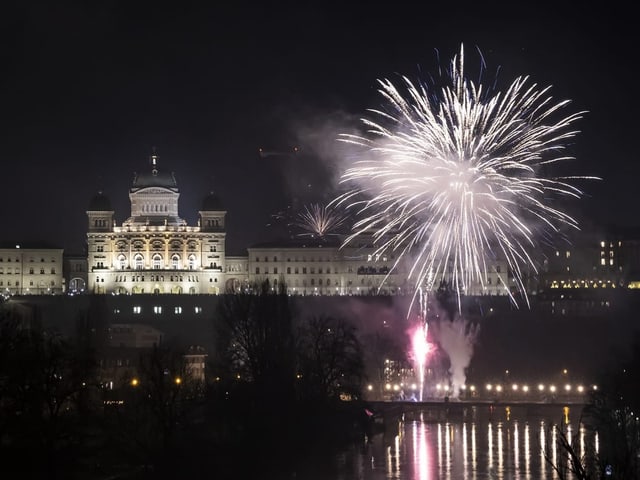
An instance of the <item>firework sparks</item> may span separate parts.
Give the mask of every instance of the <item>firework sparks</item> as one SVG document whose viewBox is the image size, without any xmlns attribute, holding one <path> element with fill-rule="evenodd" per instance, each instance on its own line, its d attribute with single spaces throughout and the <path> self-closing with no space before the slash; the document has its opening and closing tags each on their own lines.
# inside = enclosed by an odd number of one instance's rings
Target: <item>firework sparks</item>
<svg viewBox="0 0 640 480">
<path fill-rule="evenodd" d="M 465 77 L 463 47 L 451 62 L 450 83 L 437 89 L 425 83 L 415 84 L 403 76 L 400 89 L 387 79 L 378 81 L 388 109 L 370 110 L 371 118 L 362 119 L 369 136 L 345 135 L 341 139 L 364 149 L 364 157 L 343 173 L 341 182 L 355 187 L 335 200 L 335 204 L 355 208 L 360 216 L 345 244 L 360 235 L 372 233 L 379 253 L 389 250 L 397 251 L 396 267 L 403 258 L 410 259 L 409 275 L 417 289 L 431 290 L 434 281 L 447 277 L 459 298 L 475 281 L 484 287 L 492 265 L 498 257 L 506 260 L 517 288 L 527 299 L 523 277 L 525 267 L 537 270 L 530 253 L 537 243 L 536 236 L 543 231 L 557 232 L 563 224 L 577 228 L 577 222 L 553 203 L 553 197 L 581 198 L 582 192 L 570 181 L 589 177 L 552 177 L 544 175 L 553 164 L 572 158 L 564 154 L 564 142 L 578 133 L 572 126 L 584 112 L 563 116 L 559 113 L 569 101 L 554 103 L 549 95 L 549 87 L 542 89 L 528 83 L 528 77 L 519 77 L 503 92 L 490 89 Z M 509 288 L 505 277 L 502 283 Z"/>
<path fill-rule="evenodd" d="M 347 216 L 335 208 L 330 206 L 326 206 L 318 204 L 314 204 L 305 207 L 305 211 L 299 214 L 296 225 L 305 231 L 300 236 L 309 236 L 319 238 L 325 238 L 326 236 L 334 234 L 336 230 L 346 222 Z"/>
</svg>

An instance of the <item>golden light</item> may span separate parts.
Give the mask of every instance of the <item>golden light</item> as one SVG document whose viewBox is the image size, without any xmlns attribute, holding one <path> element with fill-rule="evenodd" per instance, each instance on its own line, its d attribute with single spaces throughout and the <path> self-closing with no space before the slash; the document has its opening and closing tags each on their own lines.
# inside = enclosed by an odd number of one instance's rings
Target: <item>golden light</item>
<svg viewBox="0 0 640 480">
<path fill-rule="evenodd" d="M 176 385 L 180 385 L 182 381 L 180 377 L 176 377 L 175 380 Z"/>
<path fill-rule="evenodd" d="M 134 387 L 138 386 L 139 382 L 138 380 L 139 379 L 133 378 L 130 383 L 132 387 L 133 386 Z"/>
</svg>

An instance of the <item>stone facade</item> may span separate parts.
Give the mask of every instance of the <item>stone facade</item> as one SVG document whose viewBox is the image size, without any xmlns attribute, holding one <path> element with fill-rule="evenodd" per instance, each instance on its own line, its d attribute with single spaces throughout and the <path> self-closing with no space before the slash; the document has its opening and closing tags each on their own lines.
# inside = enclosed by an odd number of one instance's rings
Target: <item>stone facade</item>
<svg viewBox="0 0 640 480">
<path fill-rule="evenodd" d="M 43 295 L 60 294 L 65 291 L 63 276 L 63 249 L 14 244 L 0 246 L 0 293 L 5 296 L 16 295 Z"/>
<path fill-rule="evenodd" d="M 219 294 L 225 291 L 225 212 L 216 196 L 212 193 L 205 197 L 199 215 L 198 224 L 190 226 L 179 216 L 178 203 L 180 194 L 174 174 L 158 170 L 157 156 L 152 154 L 150 171 L 135 176 L 129 194 L 131 205 L 131 216 L 120 225 L 116 225 L 114 214 L 109 199 L 100 193 L 92 199 L 88 210 L 87 257 L 88 272 L 87 292 L 99 294 L 134 294 L 138 293 L 173 294 Z"/>
</svg>

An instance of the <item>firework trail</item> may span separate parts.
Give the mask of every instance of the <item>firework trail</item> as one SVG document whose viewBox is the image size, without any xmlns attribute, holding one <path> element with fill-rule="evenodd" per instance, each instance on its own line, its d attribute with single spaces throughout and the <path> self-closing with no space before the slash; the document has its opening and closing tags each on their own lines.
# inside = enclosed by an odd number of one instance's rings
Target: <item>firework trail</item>
<svg viewBox="0 0 640 480">
<path fill-rule="evenodd" d="M 402 76 L 401 89 L 388 80 L 379 80 L 379 91 L 388 106 L 383 110 L 370 110 L 371 117 L 362 119 L 369 135 L 343 135 L 340 139 L 362 148 L 363 157 L 344 172 L 340 181 L 351 189 L 334 200 L 334 204 L 357 210 L 359 218 L 345 244 L 362 234 L 373 234 L 378 254 L 393 249 L 396 253 L 396 268 L 402 259 L 410 259 L 408 276 L 419 290 L 431 291 L 434 281 L 447 277 L 457 295 L 460 310 L 460 296 L 476 281 L 483 287 L 487 284 L 487 274 L 497 258 L 505 259 L 518 289 L 528 303 L 523 277 L 525 267 L 537 271 L 529 252 L 535 249 L 537 233 L 559 231 L 560 226 L 578 227 L 576 221 L 557 206 L 553 199 L 560 197 L 581 198 L 582 192 L 570 181 L 589 177 L 555 177 L 546 175 L 554 164 L 573 158 L 564 154 L 564 142 L 579 132 L 571 128 L 584 112 L 563 116 L 559 114 L 569 101 L 554 102 L 547 89 L 528 84 L 528 77 L 518 77 L 502 92 L 465 77 L 464 52 L 463 46 L 451 62 L 450 81 L 442 87 L 414 83 Z M 502 278 L 509 294 L 507 279 Z"/>
<path fill-rule="evenodd" d="M 303 229 L 304 232 L 299 236 L 310 236 L 316 238 L 325 238 L 326 236 L 335 234 L 336 229 L 344 224 L 348 217 L 343 213 L 331 206 L 325 206 L 318 204 L 312 204 L 305 207 L 304 212 L 298 214 L 297 221 L 295 225 Z"/>
</svg>

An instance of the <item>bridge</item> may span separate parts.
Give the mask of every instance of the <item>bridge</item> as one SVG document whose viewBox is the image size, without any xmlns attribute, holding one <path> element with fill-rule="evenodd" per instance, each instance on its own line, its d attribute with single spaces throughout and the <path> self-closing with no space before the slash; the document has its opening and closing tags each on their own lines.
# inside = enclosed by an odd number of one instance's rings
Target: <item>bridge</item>
<svg viewBox="0 0 640 480">
<path fill-rule="evenodd" d="M 569 421 L 577 421 L 581 418 L 585 405 L 585 401 L 560 402 L 502 401 L 425 401 L 421 402 L 405 401 L 369 401 L 374 421 L 382 426 L 401 419 L 406 421 L 417 420 L 428 422 L 456 421 L 471 422 L 483 420 L 496 421 L 509 421 L 513 419 L 523 420 L 532 419 L 547 419 L 552 422 Z"/>
</svg>

